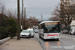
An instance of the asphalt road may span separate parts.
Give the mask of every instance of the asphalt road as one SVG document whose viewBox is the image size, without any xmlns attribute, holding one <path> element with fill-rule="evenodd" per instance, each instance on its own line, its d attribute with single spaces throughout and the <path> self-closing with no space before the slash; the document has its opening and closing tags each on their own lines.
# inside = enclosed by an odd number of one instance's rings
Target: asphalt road
<svg viewBox="0 0 75 50">
<path fill-rule="evenodd" d="M 41 46 L 43 49 L 44 50 L 75 50 L 75 35 L 62 34 L 60 34 L 60 40 L 59 41 L 53 40 L 47 40 L 45 41 L 39 38 L 38 33 L 35 33 L 35 37 L 39 42 Z"/>
</svg>

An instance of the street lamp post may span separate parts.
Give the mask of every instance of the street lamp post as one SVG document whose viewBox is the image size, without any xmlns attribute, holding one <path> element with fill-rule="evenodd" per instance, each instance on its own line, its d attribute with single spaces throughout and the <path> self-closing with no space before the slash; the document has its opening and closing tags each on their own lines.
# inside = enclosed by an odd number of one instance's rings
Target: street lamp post
<svg viewBox="0 0 75 50">
<path fill-rule="evenodd" d="M 42 22 L 43 21 L 43 17 L 41 13 Z"/>
<path fill-rule="evenodd" d="M 18 22 L 18 26 L 17 35 L 17 40 L 20 40 L 20 4 L 19 0 L 17 0 L 17 14 L 18 20 L 17 18 Z"/>
</svg>

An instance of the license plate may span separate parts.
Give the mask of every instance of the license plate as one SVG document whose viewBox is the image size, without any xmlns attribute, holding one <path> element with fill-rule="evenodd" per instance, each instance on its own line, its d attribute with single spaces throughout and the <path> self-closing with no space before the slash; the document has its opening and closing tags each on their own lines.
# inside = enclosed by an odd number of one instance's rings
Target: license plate
<svg viewBox="0 0 75 50">
<path fill-rule="evenodd" d="M 54 37 L 49 38 L 52 39 L 54 39 Z"/>
</svg>

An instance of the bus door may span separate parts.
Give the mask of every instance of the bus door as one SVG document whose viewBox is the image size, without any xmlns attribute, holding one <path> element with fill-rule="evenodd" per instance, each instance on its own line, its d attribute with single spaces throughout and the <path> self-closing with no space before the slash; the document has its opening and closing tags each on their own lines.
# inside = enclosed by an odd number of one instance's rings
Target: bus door
<svg viewBox="0 0 75 50">
<path fill-rule="evenodd" d="M 41 35 L 41 37 L 44 37 L 44 34 L 43 29 L 40 29 L 41 33 L 40 31 Z"/>
</svg>

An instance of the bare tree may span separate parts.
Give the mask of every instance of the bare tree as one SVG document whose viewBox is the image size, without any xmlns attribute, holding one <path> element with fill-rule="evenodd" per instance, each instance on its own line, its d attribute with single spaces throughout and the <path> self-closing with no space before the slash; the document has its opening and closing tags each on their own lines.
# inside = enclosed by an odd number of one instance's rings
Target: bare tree
<svg viewBox="0 0 75 50">
<path fill-rule="evenodd" d="M 8 17 L 12 17 L 12 12 L 9 10 L 8 9 L 6 14 Z"/>
<path fill-rule="evenodd" d="M 54 21 L 60 21 L 60 18 L 58 17 L 52 17 L 47 20 Z"/>
<path fill-rule="evenodd" d="M 63 22 L 64 24 L 67 23 L 67 25 L 70 24 L 73 19 L 74 17 L 75 19 L 75 5 L 70 5 L 66 7 L 68 8 L 65 8 L 63 4 L 59 4 L 61 5 L 55 6 L 57 7 L 56 8 L 53 13 L 52 12 L 53 17 L 59 17 L 62 24 Z M 60 6 L 60 10 L 59 7 L 59 6 Z"/>
<path fill-rule="evenodd" d="M 17 18 L 17 14 L 16 11 L 13 11 L 8 9 L 6 12 L 6 14 L 8 17 Z"/>
<path fill-rule="evenodd" d="M 30 16 L 30 18 L 28 19 L 30 27 L 34 26 L 35 24 L 35 26 L 38 25 L 38 20 L 34 17 Z"/>
<path fill-rule="evenodd" d="M 6 10 L 5 5 L 1 4 L 0 4 L 0 12 L 1 14 L 5 14 L 5 8 Z"/>
<path fill-rule="evenodd" d="M 54 18 L 55 17 L 60 17 L 60 12 L 59 14 L 60 10 L 59 3 L 55 8 L 52 14 Z"/>
</svg>

